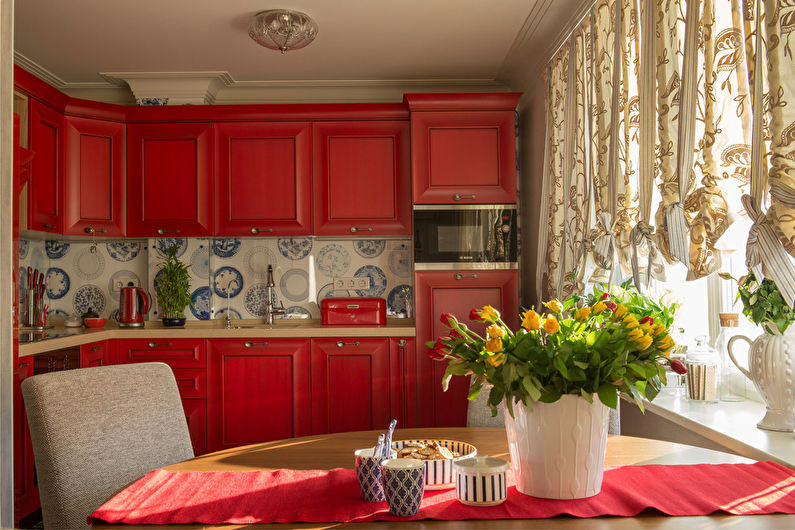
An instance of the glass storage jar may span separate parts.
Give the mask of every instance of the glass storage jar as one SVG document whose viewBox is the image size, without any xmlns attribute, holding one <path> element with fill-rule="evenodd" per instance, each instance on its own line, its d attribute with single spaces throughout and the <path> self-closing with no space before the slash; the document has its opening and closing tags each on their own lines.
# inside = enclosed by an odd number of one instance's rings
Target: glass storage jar
<svg viewBox="0 0 795 530">
<path fill-rule="evenodd" d="M 695 339 L 696 343 L 695 347 L 688 350 L 686 362 L 687 372 L 686 376 L 688 397 L 692 400 L 711 402 L 716 402 L 718 398 L 719 360 L 717 351 L 708 345 L 708 337 L 700 336 Z"/>
<path fill-rule="evenodd" d="M 720 401 L 733 402 L 744 401 L 746 393 L 746 377 L 739 370 L 729 358 L 727 345 L 730 339 L 738 333 L 739 319 L 739 313 L 719 313 L 720 323 L 720 331 L 715 343 L 715 347 L 720 357 L 720 371 L 719 394 Z"/>
</svg>

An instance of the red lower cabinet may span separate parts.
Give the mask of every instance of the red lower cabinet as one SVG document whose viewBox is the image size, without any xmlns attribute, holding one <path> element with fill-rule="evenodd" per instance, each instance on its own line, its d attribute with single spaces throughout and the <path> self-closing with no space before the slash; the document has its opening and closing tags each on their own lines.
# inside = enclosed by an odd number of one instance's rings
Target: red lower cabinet
<svg viewBox="0 0 795 530">
<path fill-rule="evenodd" d="M 310 339 L 261 339 L 208 339 L 208 405 L 207 416 L 208 450 L 212 451 L 264 441 L 311 435 L 310 370 Z"/>
<path fill-rule="evenodd" d="M 504 321 L 514 330 L 518 325 L 518 270 L 476 271 L 419 271 L 415 273 L 415 283 L 417 362 L 417 401 L 418 427 L 462 427 L 466 425 L 468 401 L 469 377 L 452 377 L 447 393 L 442 391 L 441 382 L 446 366 L 445 362 L 433 361 L 426 355 L 427 349 L 425 343 L 448 333 L 448 328 L 439 320 L 442 313 L 451 313 L 483 336 L 486 325 L 468 320 L 470 309 L 490 305 L 499 310 Z"/>
<path fill-rule="evenodd" d="M 19 521 L 28 515 L 39 507 L 39 499 L 38 490 L 35 480 L 34 458 L 32 444 L 21 391 L 21 385 L 22 381 L 33 374 L 33 366 L 30 358 L 24 358 L 19 360 L 13 373 L 13 428 L 14 450 L 14 517 L 15 527 L 19 527 Z"/>
<path fill-rule="evenodd" d="M 312 339 L 311 363 L 312 379 L 312 434 L 367 430 L 387 427 L 399 404 L 400 391 L 398 373 L 398 359 L 390 355 L 388 338 L 344 338 L 324 339 Z"/>
<path fill-rule="evenodd" d="M 108 366 L 118 364 L 118 340 L 106 340 L 80 346 L 80 368 L 94 367 L 99 366 Z"/>
<path fill-rule="evenodd" d="M 183 408 L 185 414 L 195 456 L 207 453 L 206 434 L 206 418 L 207 408 L 205 399 L 182 399 Z"/>
<path fill-rule="evenodd" d="M 397 379 L 396 384 L 392 384 L 393 394 L 393 417 L 398 419 L 398 426 L 406 428 L 417 427 L 417 405 L 416 350 L 414 337 L 407 337 L 403 338 L 389 338 L 390 352 L 390 359 L 396 359 L 397 365 L 397 372 L 392 378 Z M 396 397 L 394 390 L 398 390 Z"/>
</svg>

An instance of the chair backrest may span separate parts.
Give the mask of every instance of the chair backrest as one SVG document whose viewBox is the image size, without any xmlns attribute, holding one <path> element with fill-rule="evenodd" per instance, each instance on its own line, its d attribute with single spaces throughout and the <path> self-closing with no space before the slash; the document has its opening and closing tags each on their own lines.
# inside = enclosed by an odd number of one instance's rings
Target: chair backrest
<svg viewBox="0 0 795 530">
<path fill-rule="evenodd" d="M 22 382 L 22 390 L 31 433 L 45 528 L 87 528 L 86 517 L 115 493 L 154 469 L 194 457 L 183 409 L 173 372 L 164 363 L 142 363 L 70 370 L 33 376 Z"/>
<path fill-rule="evenodd" d="M 468 402 L 467 417 L 467 427 L 504 427 L 505 423 L 504 418 L 504 412 L 501 404 L 497 409 L 497 416 L 492 416 L 490 407 L 488 405 L 488 396 L 491 388 L 483 388 L 475 399 Z"/>
</svg>

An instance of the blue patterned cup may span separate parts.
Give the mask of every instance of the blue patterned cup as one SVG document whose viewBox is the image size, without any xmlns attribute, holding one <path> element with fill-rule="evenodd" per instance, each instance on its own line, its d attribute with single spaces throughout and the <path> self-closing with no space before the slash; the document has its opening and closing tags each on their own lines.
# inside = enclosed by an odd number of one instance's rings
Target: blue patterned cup
<svg viewBox="0 0 795 530">
<path fill-rule="evenodd" d="M 405 458 L 384 461 L 381 468 L 385 497 L 392 515 L 399 516 L 411 516 L 418 512 L 423 497 L 425 482 L 425 464 L 421 460 Z"/>
<path fill-rule="evenodd" d="M 374 457 L 373 452 L 374 448 L 370 448 L 360 449 L 355 451 L 355 471 L 360 487 L 363 500 L 370 502 L 381 502 L 385 500 L 382 482 L 381 471 L 381 463 L 386 459 L 382 456 Z M 390 450 L 390 458 L 395 458 L 398 453 L 394 450 Z"/>
</svg>

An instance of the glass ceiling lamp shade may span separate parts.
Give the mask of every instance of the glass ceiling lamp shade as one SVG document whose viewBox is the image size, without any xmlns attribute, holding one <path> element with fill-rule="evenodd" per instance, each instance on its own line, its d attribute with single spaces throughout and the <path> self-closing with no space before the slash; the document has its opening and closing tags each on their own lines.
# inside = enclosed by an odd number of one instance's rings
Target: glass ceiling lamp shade
<svg viewBox="0 0 795 530">
<path fill-rule="evenodd" d="M 263 11 L 255 15 L 249 26 L 249 36 L 257 43 L 267 48 L 278 50 L 283 54 L 288 50 L 293 50 L 303 48 L 313 41 L 318 31 L 316 23 L 307 15 L 301 12 L 284 9 L 275 9 Z"/>
</svg>

